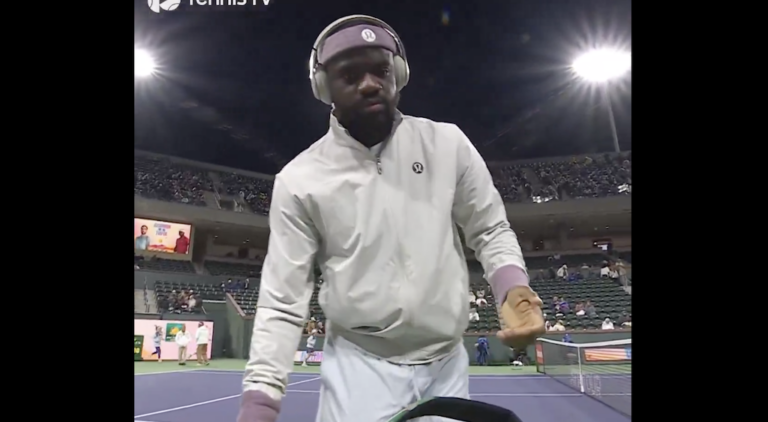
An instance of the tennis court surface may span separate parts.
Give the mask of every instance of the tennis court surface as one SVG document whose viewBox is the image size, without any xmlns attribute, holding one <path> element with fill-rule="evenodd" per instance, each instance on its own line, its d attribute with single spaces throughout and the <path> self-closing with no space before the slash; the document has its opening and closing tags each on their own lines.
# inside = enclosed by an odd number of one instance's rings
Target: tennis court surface
<svg viewBox="0 0 768 422">
<path fill-rule="evenodd" d="M 134 422 L 214 422 L 235 421 L 238 413 L 242 371 L 214 370 L 192 370 L 136 374 L 134 390 Z M 549 422 L 556 421 L 581 422 L 627 422 L 631 419 L 608 406 L 569 387 L 545 375 L 474 375 L 469 378 L 471 399 L 490 403 L 514 410 L 524 422 Z M 319 396 L 320 383 L 318 373 L 295 373 L 290 375 L 288 391 L 283 403 L 280 422 L 314 422 Z"/>
</svg>

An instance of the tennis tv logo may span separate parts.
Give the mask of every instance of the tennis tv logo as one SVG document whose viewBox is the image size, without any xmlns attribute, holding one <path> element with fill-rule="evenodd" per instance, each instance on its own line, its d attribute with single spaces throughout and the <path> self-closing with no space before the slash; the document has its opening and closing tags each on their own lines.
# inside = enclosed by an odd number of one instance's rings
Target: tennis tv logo
<svg viewBox="0 0 768 422">
<path fill-rule="evenodd" d="M 148 5 L 151 11 L 155 13 L 159 13 L 162 11 L 171 11 L 176 10 L 179 6 L 182 0 L 148 0 Z"/>
<path fill-rule="evenodd" d="M 271 0 L 188 0 L 188 6 L 191 7 L 195 6 L 200 7 L 205 6 L 210 9 L 220 9 L 223 7 L 228 9 L 234 6 L 241 6 L 258 7 L 261 2 L 264 6 L 268 6 Z M 163 11 L 173 11 L 179 8 L 183 0 L 147 0 L 150 10 L 155 13 L 160 13 Z"/>
</svg>

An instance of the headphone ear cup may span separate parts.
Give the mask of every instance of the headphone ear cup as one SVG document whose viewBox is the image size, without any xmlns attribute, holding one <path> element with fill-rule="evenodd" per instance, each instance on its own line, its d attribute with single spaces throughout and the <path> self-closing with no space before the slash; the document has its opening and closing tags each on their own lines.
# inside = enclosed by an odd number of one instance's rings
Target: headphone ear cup
<svg viewBox="0 0 768 422">
<path fill-rule="evenodd" d="M 395 76 L 397 87 L 398 92 L 404 88 L 408 84 L 409 78 L 409 68 L 407 63 L 401 56 L 397 55 L 393 58 L 394 66 Z"/>
<path fill-rule="evenodd" d="M 325 72 L 320 67 L 314 73 L 311 82 L 313 93 L 316 98 L 329 105 L 332 103 L 331 96 L 326 84 L 326 80 L 327 80 Z"/>
</svg>

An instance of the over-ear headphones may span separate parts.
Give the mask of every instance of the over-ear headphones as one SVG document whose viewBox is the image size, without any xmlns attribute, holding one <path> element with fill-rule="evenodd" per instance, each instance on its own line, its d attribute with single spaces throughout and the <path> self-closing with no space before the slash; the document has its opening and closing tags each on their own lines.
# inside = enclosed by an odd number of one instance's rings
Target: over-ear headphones
<svg viewBox="0 0 768 422">
<path fill-rule="evenodd" d="M 309 77 L 313 93 L 316 98 L 329 105 L 332 103 L 330 92 L 327 86 L 326 77 L 326 72 L 318 62 L 318 52 L 327 37 L 336 29 L 351 22 L 358 21 L 361 23 L 370 23 L 385 30 L 394 38 L 398 51 L 394 56 L 394 74 L 396 83 L 396 87 L 398 92 L 408 84 L 410 73 L 405 49 L 399 37 L 396 33 L 393 28 L 381 20 L 367 15 L 351 15 L 346 17 L 339 19 L 332 23 L 323 30 L 318 37 L 313 46 L 309 61 Z"/>
</svg>

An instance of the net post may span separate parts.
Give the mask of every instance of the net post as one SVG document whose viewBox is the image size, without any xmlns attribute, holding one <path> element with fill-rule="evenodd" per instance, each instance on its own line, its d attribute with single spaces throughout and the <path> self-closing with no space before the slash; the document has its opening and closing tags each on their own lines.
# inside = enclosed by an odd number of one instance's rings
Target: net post
<svg viewBox="0 0 768 422">
<path fill-rule="evenodd" d="M 580 391 L 583 395 L 585 392 L 583 376 L 582 353 L 582 349 L 579 344 L 578 346 L 577 344 L 577 353 L 578 365 L 579 383 Z"/>
</svg>

